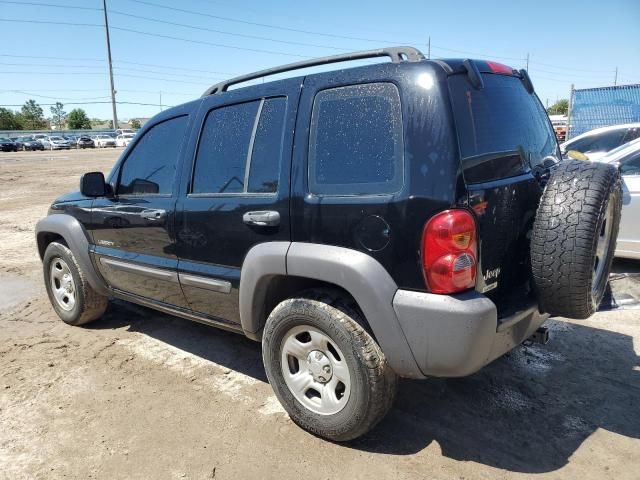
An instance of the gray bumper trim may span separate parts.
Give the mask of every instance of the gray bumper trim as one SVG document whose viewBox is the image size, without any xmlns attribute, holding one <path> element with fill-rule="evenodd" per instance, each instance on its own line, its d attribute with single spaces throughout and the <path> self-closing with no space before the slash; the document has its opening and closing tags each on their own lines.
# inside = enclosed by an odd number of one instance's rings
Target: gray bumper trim
<svg viewBox="0 0 640 480">
<path fill-rule="evenodd" d="M 469 375 L 510 350 L 528 338 L 549 316 L 539 313 L 537 307 L 533 305 L 504 321 L 498 331 L 497 313 L 495 305 L 486 297 L 476 292 L 468 292 L 456 295 L 436 295 L 427 293 L 398 290 L 393 300 L 394 309 L 418 365 L 424 375 L 429 376 L 454 377 Z"/>
</svg>

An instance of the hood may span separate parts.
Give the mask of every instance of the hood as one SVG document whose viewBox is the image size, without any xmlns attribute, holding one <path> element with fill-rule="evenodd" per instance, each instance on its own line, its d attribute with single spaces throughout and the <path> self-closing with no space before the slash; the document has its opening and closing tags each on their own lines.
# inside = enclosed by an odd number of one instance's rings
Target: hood
<svg viewBox="0 0 640 480">
<path fill-rule="evenodd" d="M 90 198 L 85 196 L 78 191 L 73 191 L 75 192 L 70 192 L 62 195 L 56 198 L 53 202 L 53 204 L 66 203 L 75 201 L 86 200 Z"/>
</svg>

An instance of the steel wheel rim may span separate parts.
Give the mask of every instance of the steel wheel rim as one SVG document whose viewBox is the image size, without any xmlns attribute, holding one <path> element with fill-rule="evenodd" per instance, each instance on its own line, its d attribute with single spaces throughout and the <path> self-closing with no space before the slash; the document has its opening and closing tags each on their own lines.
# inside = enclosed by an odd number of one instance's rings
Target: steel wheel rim
<svg viewBox="0 0 640 480">
<path fill-rule="evenodd" d="M 68 265 L 61 257 L 56 257 L 51 261 L 50 268 L 50 285 L 53 296 L 58 306 L 65 311 L 71 311 L 74 307 L 76 303 L 76 288 L 74 280 Z"/>
<path fill-rule="evenodd" d="M 281 369 L 286 384 L 293 396 L 306 408 L 319 415 L 332 415 L 341 411 L 347 405 L 350 395 L 351 375 L 344 355 L 335 342 L 324 333 L 315 327 L 300 325 L 289 330 L 282 340 L 281 349 Z"/>
<path fill-rule="evenodd" d="M 592 286 L 592 291 L 593 295 L 597 296 L 599 292 L 606 283 L 606 279 L 604 275 L 611 246 L 611 234 L 613 226 L 613 214 L 614 210 L 613 199 L 609 198 L 608 204 L 599 234 L 596 249 L 596 256 L 594 264 Z"/>
</svg>

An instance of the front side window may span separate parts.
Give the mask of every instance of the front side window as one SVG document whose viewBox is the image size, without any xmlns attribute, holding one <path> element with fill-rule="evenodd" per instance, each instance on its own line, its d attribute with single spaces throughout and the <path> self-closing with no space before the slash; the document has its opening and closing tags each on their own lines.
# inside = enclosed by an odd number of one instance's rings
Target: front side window
<svg viewBox="0 0 640 480">
<path fill-rule="evenodd" d="M 282 152 L 286 98 L 278 97 L 217 108 L 209 112 L 205 120 L 197 152 L 191 192 L 195 194 L 224 194 L 273 193 L 277 192 Z"/>
<path fill-rule="evenodd" d="M 171 194 L 176 172 L 179 151 L 185 134 L 188 121 L 188 116 L 181 116 L 159 123 L 146 132 L 125 160 L 121 170 L 120 182 L 116 193 L 123 195 Z"/>
<path fill-rule="evenodd" d="M 390 83 L 371 83 L 323 90 L 316 95 L 312 113 L 308 155 L 309 163 L 309 192 L 319 195 L 361 195 L 390 194 L 398 192 L 403 185 L 404 151 L 400 97 L 396 86 Z"/>
</svg>

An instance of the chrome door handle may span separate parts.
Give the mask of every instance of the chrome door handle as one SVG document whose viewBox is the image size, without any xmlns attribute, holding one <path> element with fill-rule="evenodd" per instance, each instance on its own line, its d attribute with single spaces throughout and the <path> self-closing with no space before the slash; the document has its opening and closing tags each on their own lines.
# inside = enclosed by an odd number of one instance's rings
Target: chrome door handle
<svg viewBox="0 0 640 480">
<path fill-rule="evenodd" d="M 143 211 L 139 214 L 143 219 L 155 221 L 156 220 L 160 220 L 165 218 L 166 216 L 166 210 L 156 209 L 151 209 L 149 210 Z"/>
<path fill-rule="evenodd" d="M 259 226 L 278 226 L 280 222 L 280 216 L 279 212 L 275 211 L 250 211 L 243 214 L 243 222 L 248 225 Z"/>
</svg>

